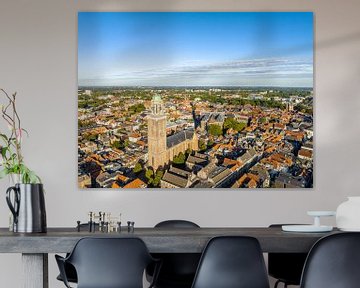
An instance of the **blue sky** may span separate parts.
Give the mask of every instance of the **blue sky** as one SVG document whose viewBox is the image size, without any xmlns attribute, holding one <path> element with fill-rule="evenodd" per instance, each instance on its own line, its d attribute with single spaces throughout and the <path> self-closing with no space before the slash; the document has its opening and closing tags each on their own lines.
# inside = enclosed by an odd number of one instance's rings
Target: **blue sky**
<svg viewBox="0 0 360 288">
<path fill-rule="evenodd" d="M 152 12 L 78 12 L 78 82 L 80 86 L 87 85 L 101 86 L 105 85 L 124 86 L 266 86 L 313 87 L 313 14 L 309 12 L 212 12 L 168 12 L 164 13 Z"/>
</svg>

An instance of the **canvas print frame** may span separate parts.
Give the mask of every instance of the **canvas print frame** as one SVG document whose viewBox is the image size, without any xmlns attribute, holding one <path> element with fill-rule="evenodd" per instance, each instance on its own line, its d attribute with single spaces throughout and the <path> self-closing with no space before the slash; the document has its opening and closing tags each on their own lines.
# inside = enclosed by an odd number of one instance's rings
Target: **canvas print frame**
<svg viewBox="0 0 360 288">
<path fill-rule="evenodd" d="M 313 12 L 78 12 L 78 188 L 109 188 L 113 189 L 134 188 L 235 188 L 313 188 L 313 182 Z"/>
</svg>

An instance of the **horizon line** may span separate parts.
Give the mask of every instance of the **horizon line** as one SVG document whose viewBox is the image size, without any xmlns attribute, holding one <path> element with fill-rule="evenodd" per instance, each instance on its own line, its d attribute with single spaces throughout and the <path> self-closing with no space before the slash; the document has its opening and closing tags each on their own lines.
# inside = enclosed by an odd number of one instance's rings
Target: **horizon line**
<svg viewBox="0 0 360 288">
<path fill-rule="evenodd" d="M 117 88 L 295 88 L 310 89 L 314 89 L 314 87 L 308 86 L 287 86 L 265 85 L 248 85 L 250 86 L 244 85 L 78 85 L 78 89 L 83 88 L 91 88 L 89 87 L 98 88 L 112 88 L 110 87 Z"/>
</svg>

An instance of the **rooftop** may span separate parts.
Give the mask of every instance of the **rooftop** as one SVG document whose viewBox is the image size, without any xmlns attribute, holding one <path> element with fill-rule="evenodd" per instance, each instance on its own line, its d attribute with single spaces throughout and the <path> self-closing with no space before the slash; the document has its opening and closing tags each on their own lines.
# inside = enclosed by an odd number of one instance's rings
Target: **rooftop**
<svg viewBox="0 0 360 288">
<path fill-rule="evenodd" d="M 198 157 L 191 155 L 189 155 L 186 161 L 186 163 L 191 164 L 198 164 L 203 166 L 207 164 L 208 162 L 208 160 L 203 158 Z"/>
<path fill-rule="evenodd" d="M 304 178 L 300 176 L 296 177 L 289 174 L 284 173 L 280 173 L 278 177 L 275 180 L 275 188 L 304 188 L 306 184 L 306 182 Z"/>
<path fill-rule="evenodd" d="M 179 144 L 185 141 L 185 140 L 189 140 L 193 138 L 194 132 L 193 130 L 185 130 L 172 135 L 167 137 L 167 148 L 170 148 Z"/>
<path fill-rule="evenodd" d="M 132 181 L 123 187 L 124 188 L 142 188 L 146 187 L 146 185 L 141 179 L 137 178 L 136 179 Z"/>
<path fill-rule="evenodd" d="M 168 171 L 166 171 L 162 179 L 162 181 L 164 181 L 176 186 L 180 188 L 184 188 L 187 186 L 188 180 L 185 178 L 172 173 Z"/>
<path fill-rule="evenodd" d="M 190 175 L 191 175 L 191 172 L 181 169 L 177 168 L 173 166 L 171 166 L 169 170 L 169 172 L 173 173 L 174 174 L 178 174 L 178 175 L 183 177 L 186 178 Z"/>
</svg>

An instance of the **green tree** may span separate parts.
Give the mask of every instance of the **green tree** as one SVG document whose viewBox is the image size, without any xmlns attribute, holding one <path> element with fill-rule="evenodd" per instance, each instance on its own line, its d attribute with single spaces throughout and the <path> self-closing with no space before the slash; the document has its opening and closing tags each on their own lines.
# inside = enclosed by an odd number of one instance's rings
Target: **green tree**
<svg viewBox="0 0 360 288">
<path fill-rule="evenodd" d="M 89 106 L 87 102 L 85 101 L 83 102 L 78 102 L 78 108 L 81 109 L 88 108 Z"/>
<path fill-rule="evenodd" d="M 140 103 L 141 104 L 136 104 L 129 107 L 128 110 L 129 111 L 135 113 L 140 113 L 145 110 L 145 108 L 144 104 Z"/>
<path fill-rule="evenodd" d="M 313 110 L 312 108 L 307 106 L 303 104 L 299 104 L 295 106 L 294 109 L 296 111 L 302 112 L 308 114 L 312 115 L 313 114 Z"/>
<path fill-rule="evenodd" d="M 223 125 L 224 129 L 229 129 L 233 127 L 234 123 L 236 120 L 233 118 L 225 118 L 224 123 Z"/>
<path fill-rule="evenodd" d="M 246 123 L 242 122 L 238 122 L 234 125 L 233 129 L 239 132 L 240 131 L 244 129 L 247 125 Z"/>
<path fill-rule="evenodd" d="M 154 178 L 152 183 L 154 187 L 158 187 L 160 185 L 162 177 L 164 173 L 163 171 L 159 170 L 157 170 L 157 171 Z"/>
<path fill-rule="evenodd" d="M 261 117 L 259 120 L 260 123 L 262 124 L 266 123 L 267 120 L 266 117 Z"/>
<path fill-rule="evenodd" d="M 152 178 L 154 175 L 154 173 L 152 169 L 147 169 L 145 173 L 145 177 L 148 179 Z"/>
<path fill-rule="evenodd" d="M 140 163 L 136 163 L 135 167 L 133 168 L 133 172 L 137 174 L 138 173 L 140 173 L 143 169 L 142 165 Z"/>
<path fill-rule="evenodd" d="M 199 150 L 201 151 L 205 151 L 207 149 L 207 145 L 206 145 L 204 140 L 200 139 L 198 142 Z"/>
<path fill-rule="evenodd" d="M 160 177 L 161 178 L 163 176 L 164 172 L 163 171 L 159 169 L 160 170 L 157 170 L 155 175 L 156 177 Z"/>
<path fill-rule="evenodd" d="M 208 129 L 208 133 L 211 135 L 215 136 L 219 136 L 223 134 L 223 132 L 221 126 L 220 126 L 216 124 L 213 124 L 209 125 Z"/>
<path fill-rule="evenodd" d="M 145 177 L 146 177 L 148 181 L 147 184 L 149 184 L 149 185 L 153 183 L 154 177 L 153 179 L 154 175 L 154 171 L 151 169 L 147 169 L 145 173 Z"/>
<path fill-rule="evenodd" d="M 224 129 L 226 129 L 226 130 L 231 128 L 237 131 L 241 131 L 242 130 L 247 126 L 246 123 L 242 122 L 239 122 L 233 118 L 226 118 L 224 122 Z"/>
<path fill-rule="evenodd" d="M 185 163 L 185 154 L 181 152 L 178 155 L 173 158 L 173 163 L 176 164 L 180 165 Z"/>
<path fill-rule="evenodd" d="M 117 140 L 113 142 L 111 146 L 113 147 L 111 148 L 121 149 L 125 148 L 125 146 L 123 142 L 118 140 Z"/>
</svg>

